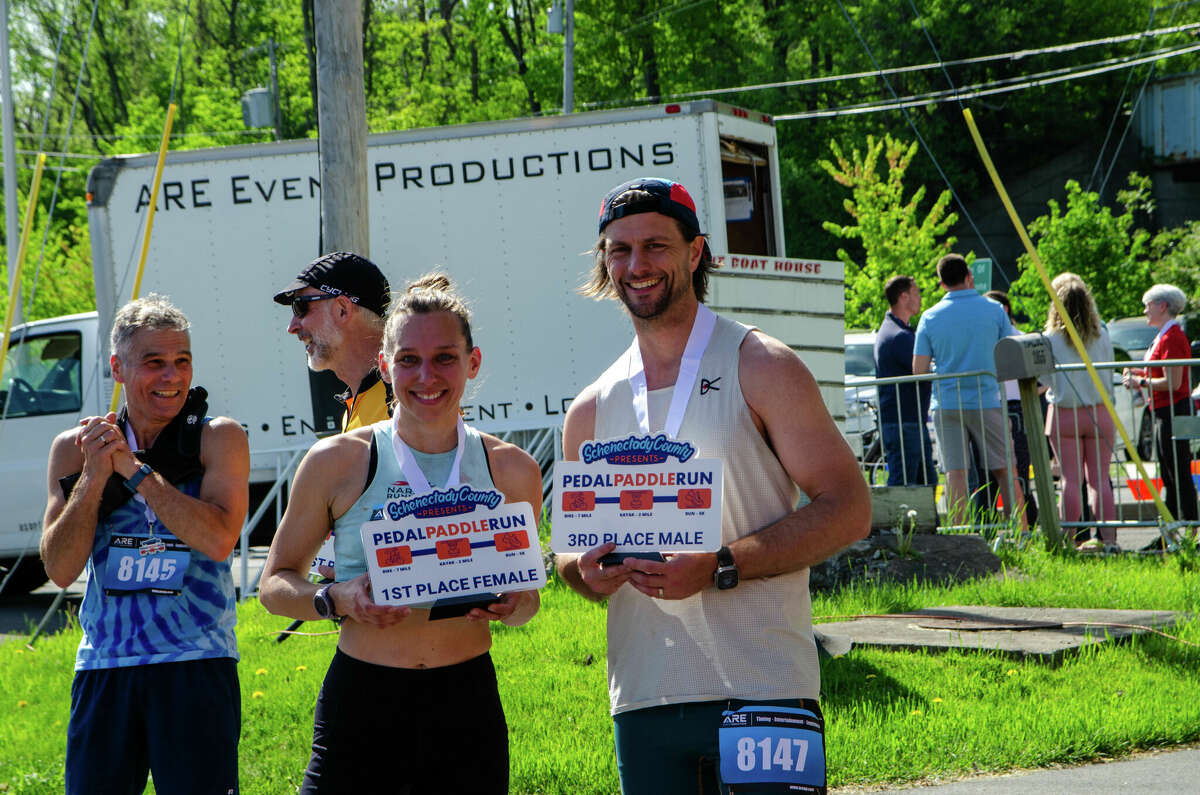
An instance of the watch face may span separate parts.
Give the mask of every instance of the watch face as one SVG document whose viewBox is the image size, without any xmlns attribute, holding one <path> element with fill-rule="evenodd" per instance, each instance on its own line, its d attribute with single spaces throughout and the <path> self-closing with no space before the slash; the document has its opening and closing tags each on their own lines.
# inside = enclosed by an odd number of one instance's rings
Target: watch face
<svg viewBox="0 0 1200 795">
<path fill-rule="evenodd" d="M 721 590 L 733 588 L 738 584 L 738 573 L 736 569 L 720 570 L 716 577 L 716 587 Z"/>
<path fill-rule="evenodd" d="M 314 595 L 314 607 L 317 613 L 323 618 L 328 618 L 332 612 L 326 590 L 323 588 Z"/>
</svg>

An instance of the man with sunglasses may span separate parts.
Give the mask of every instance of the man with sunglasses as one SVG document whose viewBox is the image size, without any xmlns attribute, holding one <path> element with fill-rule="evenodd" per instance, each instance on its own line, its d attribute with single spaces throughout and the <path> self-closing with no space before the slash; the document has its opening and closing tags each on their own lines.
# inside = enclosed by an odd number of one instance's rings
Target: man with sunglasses
<svg viewBox="0 0 1200 795">
<path fill-rule="evenodd" d="M 693 446 L 697 458 L 723 461 L 720 551 L 669 554 L 657 560 L 625 555 L 610 563 L 613 543 L 556 559 L 559 574 L 577 591 L 590 599 L 608 599 L 608 679 L 621 788 L 624 795 L 691 795 L 721 791 L 825 792 L 823 722 L 817 701 L 820 685 L 808 587 L 808 569 L 869 531 L 870 500 L 855 458 L 827 411 L 813 375 L 787 346 L 755 329 L 716 315 L 703 304 L 713 261 L 688 190 L 671 180 L 644 177 L 613 188 L 602 202 L 594 264 L 584 295 L 619 299 L 628 310 L 636 335 L 632 346 L 569 406 L 563 429 L 564 459 L 578 460 L 583 442 L 662 434 Z M 771 771 L 760 765 L 763 742 L 771 747 Z"/>
<path fill-rule="evenodd" d="M 274 296 L 274 302 L 293 308 L 287 331 L 304 343 L 309 367 L 314 371 L 332 370 L 348 389 L 339 396 L 347 408 L 342 423 L 342 432 L 367 425 L 390 416 L 391 389 L 380 377 L 377 366 L 390 290 L 387 280 L 376 265 L 364 257 L 350 252 L 339 251 L 323 255 L 312 262 L 288 285 Z"/>
</svg>

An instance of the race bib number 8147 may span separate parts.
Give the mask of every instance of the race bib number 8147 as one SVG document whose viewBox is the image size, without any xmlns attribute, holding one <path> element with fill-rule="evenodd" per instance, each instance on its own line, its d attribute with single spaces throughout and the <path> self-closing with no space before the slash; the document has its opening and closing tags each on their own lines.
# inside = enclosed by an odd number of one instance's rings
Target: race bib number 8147
<svg viewBox="0 0 1200 795">
<path fill-rule="evenodd" d="M 753 785 L 754 792 L 781 792 L 826 793 L 825 758 L 823 740 L 823 721 L 813 712 L 807 709 L 769 705 L 757 706 L 750 705 L 723 714 L 719 730 L 720 770 L 722 780 L 729 785 Z"/>
</svg>

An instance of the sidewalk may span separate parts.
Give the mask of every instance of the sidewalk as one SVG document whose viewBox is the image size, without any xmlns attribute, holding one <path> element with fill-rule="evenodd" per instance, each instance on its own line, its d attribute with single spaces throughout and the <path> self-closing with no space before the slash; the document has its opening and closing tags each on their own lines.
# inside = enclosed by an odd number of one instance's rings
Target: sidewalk
<svg viewBox="0 0 1200 795">
<path fill-rule="evenodd" d="M 1120 760 L 1065 768 L 1022 771 L 1001 775 L 974 777 L 944 784 L 918 785 L 887 789 L 839 788 L 830 791 L 839 795 L 857 793 L 929 795 L 1074 795 L 1079 792 L 1088 795 L 1114 795 L 1130 793 L 1184 793 L 1200 791 L 1200 744 L 1174 749 L 1148 752 Z"/>
</svg>

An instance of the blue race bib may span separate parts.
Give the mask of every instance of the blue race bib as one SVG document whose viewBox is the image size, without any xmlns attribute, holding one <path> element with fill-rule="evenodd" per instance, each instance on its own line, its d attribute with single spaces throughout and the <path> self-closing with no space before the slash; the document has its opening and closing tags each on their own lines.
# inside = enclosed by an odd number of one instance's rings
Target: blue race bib
<svg viewBox="0 0 1200 795">
<path fill-rule="evenodd" d="M 734 711 L 725 711 L 722 715 L 719 731 L 720 772 L 722 780 L 731 786 L 731 791 L 740 793 L 743 785 L 755 792 L 826 793 L 825 755 L 823 737 L 823 720 L 815 713 L 807 709 L 769 705 L 748 705 Z"/>
<path fill-rule="evenodd" d="M 172 538 L 120 535 L 114 535 L 111 539 L 103 581 L 105 593 L 111 595 L 121 595 L 139 592 L 146 592 L 157 595 L 179 595 L 182 589 L 184 576 L 190 560 L 190 548 L 179 540 Z"/>
</svg>

